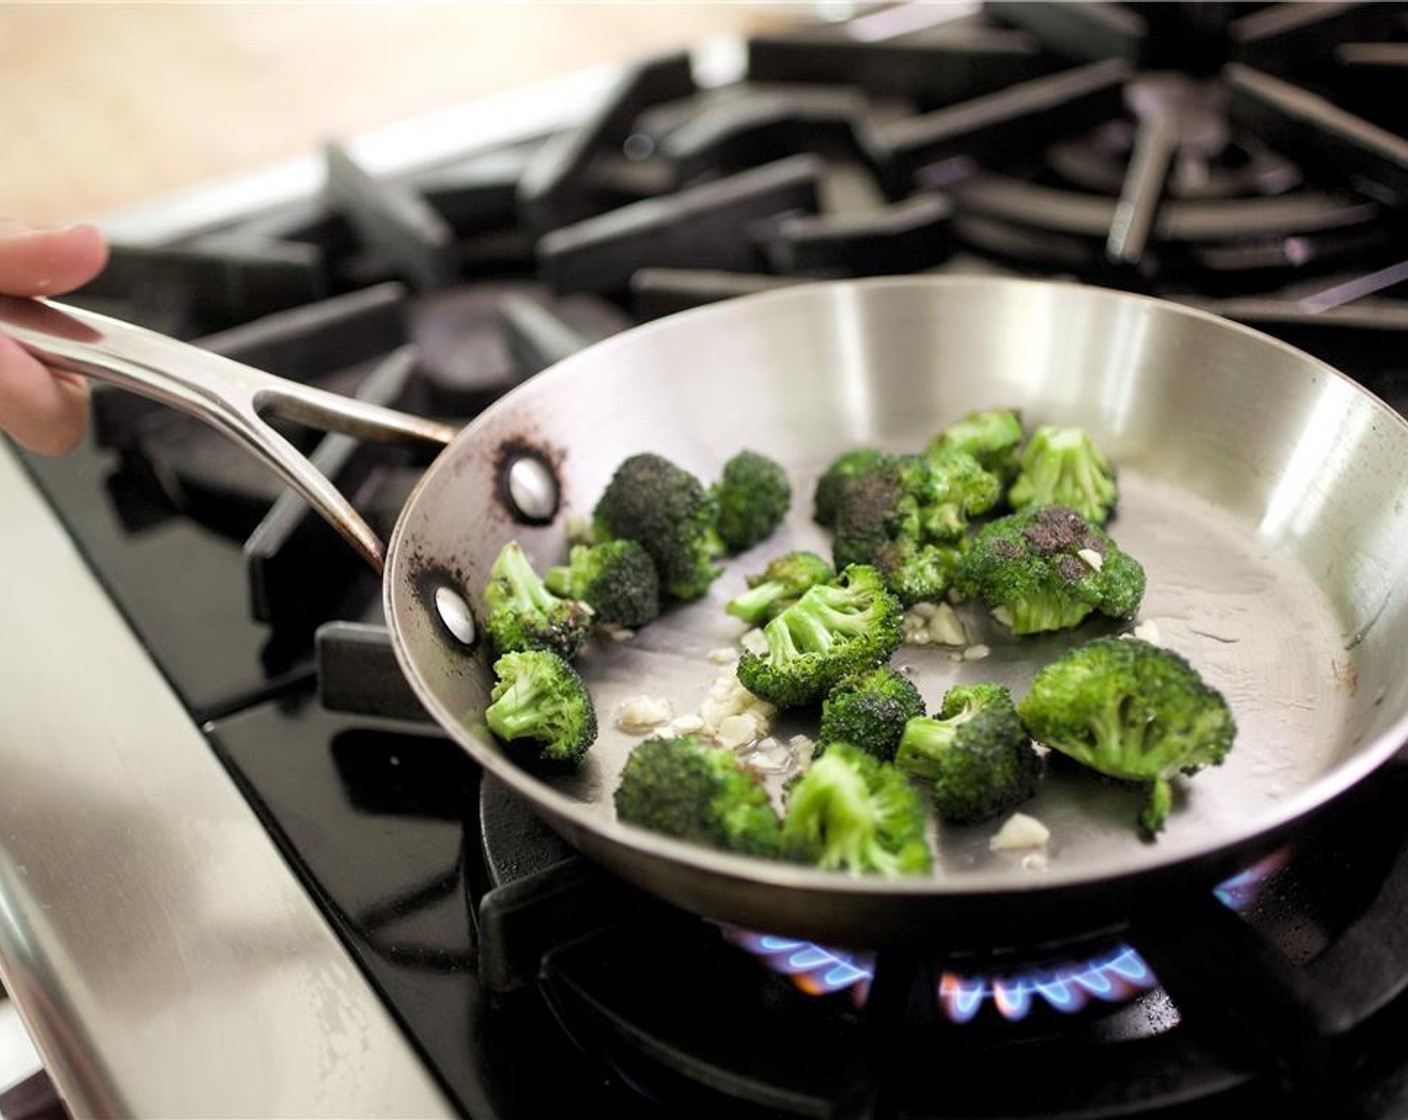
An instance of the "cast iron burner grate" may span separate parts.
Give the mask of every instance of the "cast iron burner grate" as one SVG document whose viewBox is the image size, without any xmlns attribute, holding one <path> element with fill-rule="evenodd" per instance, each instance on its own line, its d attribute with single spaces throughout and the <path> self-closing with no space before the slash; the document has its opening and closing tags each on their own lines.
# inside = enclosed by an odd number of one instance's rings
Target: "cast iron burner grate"
<svg viewBox="0 0 1408 1120">
<path fill-rule="evenodd" d="M 1408 766 L 1401 762 L 1298 840 L 1212 890 L 1175 897 L 1123 926 L 1045 944 L 1036 929 L 1029 945 L 973 949 L 941 943 L 924 953 L 826 949 L 782 937 L 727 930 L 646 900 L 590 868 L 542 826 L 520 800 L 490 777 L 481 786 L 480 827 L 489 888 L 479 901 L 481 974 L 506 993 L 538 988 L 583 1048 L 670 1107 L 704 1111 L 741 1104 L 795 1115 L 1038 1116 L 1230 1115 L 1255 1103 L 1297 1115 L 1348 1115 L 1378 1089 L 1345 1044 L 1408 1014 L 1398 998 L 1408 983 L 1408 826 L 1390 810 L 1408 790 Z M 1051 999 L 1033 999 L 1036 983 L 1047 983 Z"/>
</svg>

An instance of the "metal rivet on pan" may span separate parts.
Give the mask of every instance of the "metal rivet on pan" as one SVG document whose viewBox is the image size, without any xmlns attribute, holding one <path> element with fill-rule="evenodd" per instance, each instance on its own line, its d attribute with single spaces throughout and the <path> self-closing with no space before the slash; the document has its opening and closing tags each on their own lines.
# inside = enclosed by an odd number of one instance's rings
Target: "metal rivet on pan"
<svg viewBox="0 0 1408 1120">
<path fill-rule="evenodd" d="M 434 599 L 436 610 L 441 620 L 452 635 L 464 645 L 469 646 L 474 643 L 476 635 L 476 624 L 468 605 L 462 596 L 452 588 L 442 585 L 435 590 Z"/>
<path fill-rule="evenodd" d="M 507 469 L 506 480 L 507 494 L 514 513 L 525 521 L 540 523 L 550 522 L 557 512 L 559 497 L 558 483 L 548 464 L 534 455 L 524 454 L 512 460 Z"/>
</svg>

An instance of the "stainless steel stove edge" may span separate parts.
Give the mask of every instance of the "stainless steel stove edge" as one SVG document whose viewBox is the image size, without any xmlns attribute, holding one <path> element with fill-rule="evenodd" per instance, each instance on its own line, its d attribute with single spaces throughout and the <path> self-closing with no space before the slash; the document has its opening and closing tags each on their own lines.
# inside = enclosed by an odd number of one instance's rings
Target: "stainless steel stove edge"
<svg viewBox="0 0 1408 1120">
<path fill-rule="evenodd" d="M 0 445 L 0 507 L 6 511 L 9 547 L 0 576 L 0 869 L 0 975 L 16 1001 L 64 1099 L 75 1115 L 218 1116 L 454 1116 L 455 1111 L 292 874 L 263 828 L 7 447 Z"/>
</svg>

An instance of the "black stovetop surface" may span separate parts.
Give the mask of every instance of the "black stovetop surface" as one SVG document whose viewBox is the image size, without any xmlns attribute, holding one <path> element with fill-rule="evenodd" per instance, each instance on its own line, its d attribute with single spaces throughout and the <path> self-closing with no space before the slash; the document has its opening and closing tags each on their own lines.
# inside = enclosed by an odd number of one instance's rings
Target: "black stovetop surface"
<svg viewBox="0 0 1408 1120">
<path fill-rule="evenodd" d="M 1260 875 L 1070 942 L 905 958 L 744 938 L 639 896 L 587 864 L 425 722 L 403 690 L 381 633 L 377 583 L 339 539 L 246 458 L 194 422 L 120 393 L 98 392 L 92 441 L 64 460 L 27 459 L 35 479 L 331 923 L 455 1101 L 471 1116 L 536 1116 L 594 1104 L 611 1115 L 1088 1115 L 1229 1116 L 1255 1104 L 1298 1115 L 1408 1116 L 1408 821 L 1401 816 L 1408 766 L 1392 763 Z M 925 271 L 1061 276 L 1185 299 L 1274 333 L 1340 366 L 1402 410 L 1408 349 L 1408 156 L 1403 5 L 1006 4 L 952 19 L 938 6 L 904 7 L 750 42 L 747 80 L 701 91 L 684 55 L 653 60 L 626 72 L 604 105 L 573 131 L 465 156 L 411 176 L 377 179 L 333 145 L 323 197 L 245 216 L 159 246 L 116 246 L 111 269 L 79 299 L 269 369 L 432 416 L 467 419 L 515 383 L 587 343 L 670 311 L 802 279 Z M 410 452 L 298 437 L 382 532 L 389 528 L 423 461 Z M 1129 948 L 1152 974 L 1130 984 L 1094 967 Z"/>
</svg>

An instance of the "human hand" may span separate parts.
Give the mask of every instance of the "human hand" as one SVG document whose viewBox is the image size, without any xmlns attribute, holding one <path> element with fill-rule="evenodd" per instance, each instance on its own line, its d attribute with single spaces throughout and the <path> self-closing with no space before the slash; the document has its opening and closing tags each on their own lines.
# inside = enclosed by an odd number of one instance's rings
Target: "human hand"
<svg viewBox="0 0 1408 1120">
<path fill-rule="evenodd" d="M 0 428 L 25 447 L 46 454 L 60 454 L 73 448 L 81 439 L 89 416 L 89 391 L 86 381 L 78 375 L 45 367 L 13 340 L 0 332 Z M 0 293 L 26 297 L 56 295 L 84 285 L 106 264 L 108 249 L 100 232 L 90 224 L 50 230 L 36 229 L 0 216 Z"/>
</svg>

